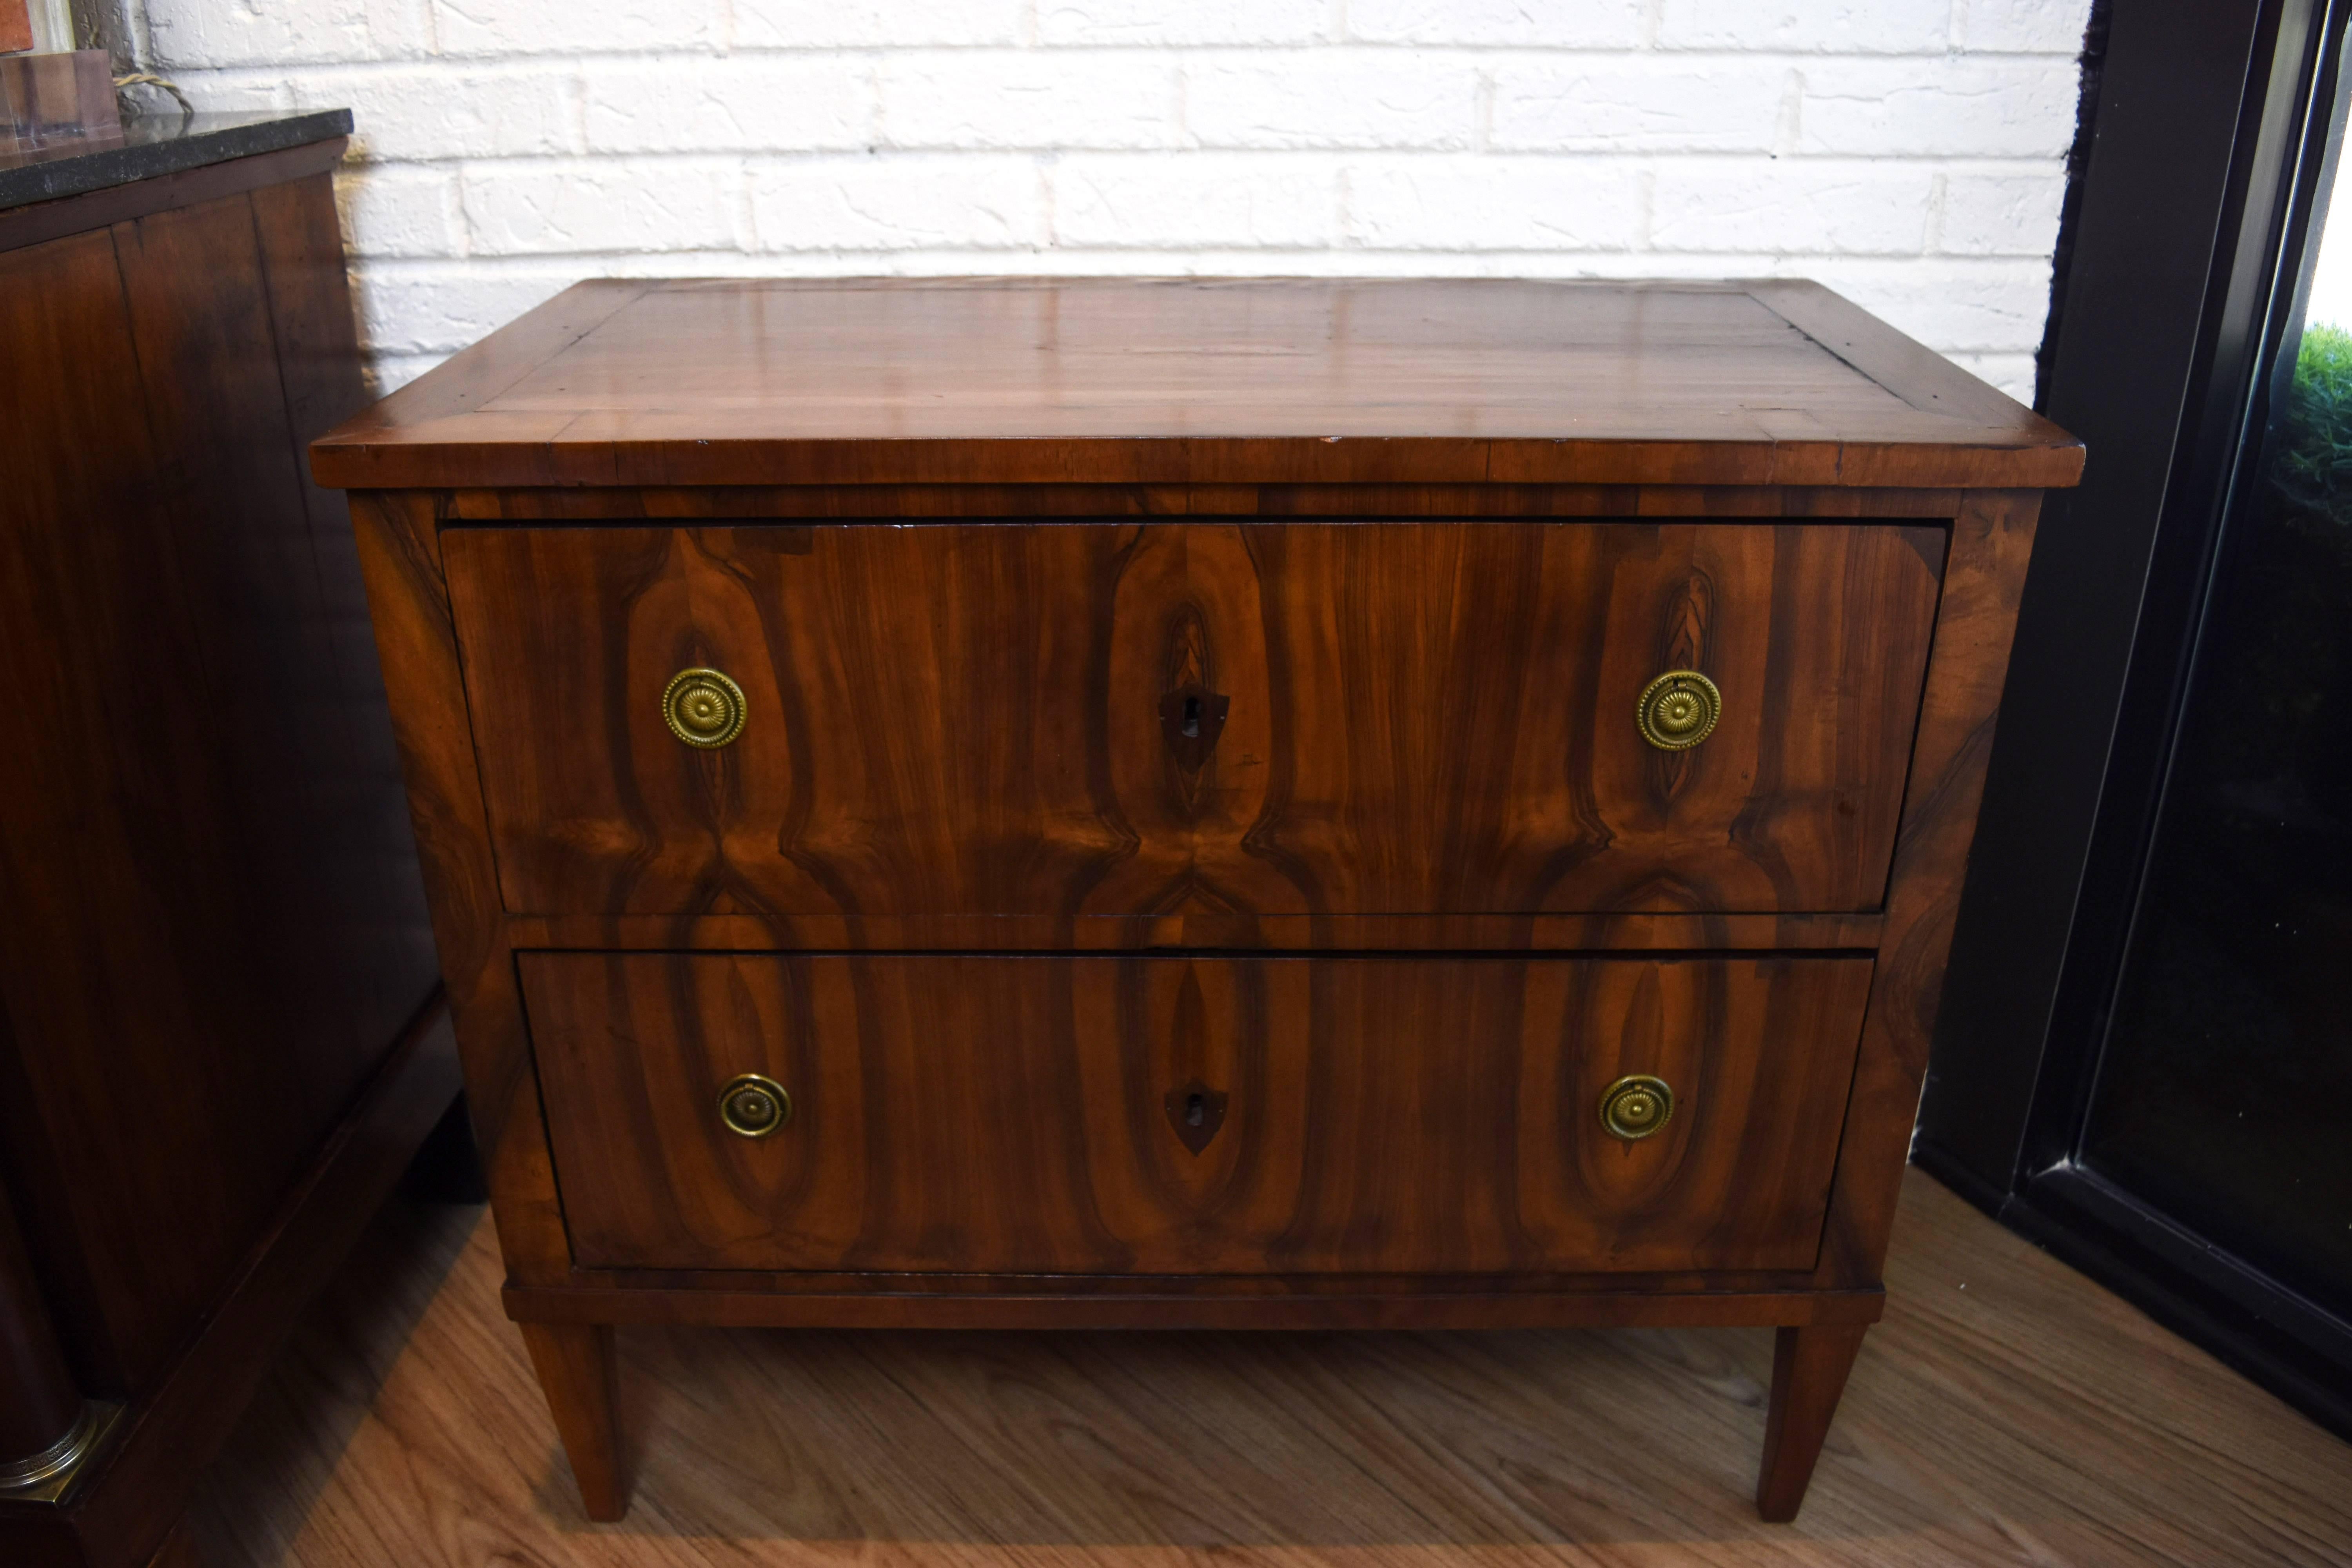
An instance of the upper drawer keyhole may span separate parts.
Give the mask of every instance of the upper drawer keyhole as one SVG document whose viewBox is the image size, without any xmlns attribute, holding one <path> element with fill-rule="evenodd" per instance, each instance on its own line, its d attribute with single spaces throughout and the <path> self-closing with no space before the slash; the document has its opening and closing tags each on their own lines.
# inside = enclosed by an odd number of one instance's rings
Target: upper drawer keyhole
<svg viewBox="0 0 2352 1568">
<path fill-rule="evenodd" d="M 1164 738 L 1180 766 L 1187 773 L 1196 773 L 1204 766 L 1223 728 L 1231 700 L 1196 682 L 1190 682 L 1162 696 L 1160 706 Z"/>
</svg>

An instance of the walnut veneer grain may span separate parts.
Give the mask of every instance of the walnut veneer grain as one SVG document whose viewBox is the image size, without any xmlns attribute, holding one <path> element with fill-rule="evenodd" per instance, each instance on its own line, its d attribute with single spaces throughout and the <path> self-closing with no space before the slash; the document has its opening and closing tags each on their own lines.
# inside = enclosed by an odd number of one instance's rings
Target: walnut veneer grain
<svg viewBox="0 0 2352 1568">
<path fill-rule="evenodd" d="M 1171 522 L 1150 525 L 459 529 L 444 547 L 506 907 L 517 914 L 1063 915 L 1868 911 L 1882 900 L 1942 566 L 1943 530 L 1925 526 Z M 683 749 L 643 693 L 689 664 L 726 669 L 750 700 L 743 736 L 717 753 Z M 1644 743 L 1631 715 L 1649 679 L 1676 667 L 1715 671 L 1725 715 L 1704 747 L 1667 755 Z M 1218 705 L 1218 731 L 1193 757 L 1167 743 L 1159 697 L 1195 686 Z"/>
<path fill-rule="evenodd" d="M 1530 1273 L 1811 1270 L 1871 966 L 1866 959 L 1275 959 L 533 954 L 520 963 L 575 1258 L 583 1268 L 1160 1275 Z M 792 1086 L 793 1121 L 767 1139 L 710 1138 L 709 1108 L 721 1085 L 747 1071 Z M 1633 1071 L 1664 1076 L 1680 1097 L 1663 1130 L 1635 1144 L 1610 1136 L 1593 1110 L 1607 1085 Z M 1197 1148 L 1170 1117 L 1189 1092 L 1204 1097 Z"/>
<path fill-rule="evenodd" d="M 572 289 L 314 446 L 314 469 L 352 497 L 449 994 L 491 1176 L 511 1315 L 541 1326 L 539 1363 L 600 1515 L 625 1501 L 603 1408 L 611 1324 L 1314 1328 L 1745 1323 L 1790 1330 L 1759 1501 L 1781 1518 L 1800 1500 L 1861 1330 L 1879 1316 L 1885 1254 L 2041 491 L 2076 477 L 2083 453 L 2065 435 L 1815 285 L 964 280 L 879 282 L 606 282 Z M 1670 669 L 1701 670 L 1722 692 L 1722 721 L 1695 750 L 1653 749 L 1633 722 L 1643 686 Z M 692 665 L 729 671 L 749 720 L 723 750 L 682 745 L 659 706 L 671 674 Z M 1620 1072 L 1679 1082 L 1677 1121 L 1643 1145 L 1598 1134 L 1598 1094 Z M 755 1068 L 785 1080 L 805 1114 L 757 1147 L 720 1125 L 717 1087 Z"/>
<path fill-rule="evenodd" d="M 2063 433 L 1812 283 L 1118 279 L 605 280 L 576 287 L 319 444 L 320 481 L 350 488 L 982 483 L 1402 482 L 1970 486 L 2067 485 L 2080 474 L 2081 447 Z"/>
</svg>

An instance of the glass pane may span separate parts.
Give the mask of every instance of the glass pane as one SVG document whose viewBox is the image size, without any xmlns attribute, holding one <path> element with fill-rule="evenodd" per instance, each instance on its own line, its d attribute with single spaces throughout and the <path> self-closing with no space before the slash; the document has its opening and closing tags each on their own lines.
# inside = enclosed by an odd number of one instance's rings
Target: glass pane
<svg viewBox="0 0 2352 1568">
<path fill-rule="evenodd" d="M 2315 264 L 2292 384 L 2261 447 L 2258 482 L 2228 521 L 2164 806 L 2082 1152 L 2084 1162 L 2319 1302 L 2352 1313 L 2352 193 L 2339 178 Z"/>
</svg>

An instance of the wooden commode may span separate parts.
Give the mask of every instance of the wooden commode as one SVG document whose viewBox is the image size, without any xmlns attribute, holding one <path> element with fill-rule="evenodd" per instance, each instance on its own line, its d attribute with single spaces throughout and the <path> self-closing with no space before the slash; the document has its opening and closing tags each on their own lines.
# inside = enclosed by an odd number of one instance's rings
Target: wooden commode
<svg viewBox="0 0 2352 1568">
<path fill-rule="evenodd" d="M 986 1328 L 1453 1328 L 1773 1324 L 1780 1330 L 1758 1503 L 1768 1519 L 1794 1515 L 1864 1330 L 1871 1322 L 2042 487 L 2074 484 L 2084 455 L 2063 433 L 1816 285 L 1391 281 L 600 282 L 575 287 L 315 445 L 318 478 L 350 491 L 477 1127 L 488 1159 L 508 1288 L 593 1518 L 624 1510 L 611 1332 L 616 1323 Z"/>
</svg>

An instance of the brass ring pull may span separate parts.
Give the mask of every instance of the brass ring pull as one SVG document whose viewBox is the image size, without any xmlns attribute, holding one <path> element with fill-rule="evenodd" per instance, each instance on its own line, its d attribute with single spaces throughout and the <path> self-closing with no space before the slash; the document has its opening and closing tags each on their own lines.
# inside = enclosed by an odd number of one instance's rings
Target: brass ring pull
<svg viewBox="0 0 2352 1568">
<path fill-rule="evenodd" d="M 1599 1107 L 1601 1122 L 1612 1136 L 1631 1142 L 1650 1137 L 1663 1129 L 1672 1115 L 1675 1098 L 1670 1086 L 1661 1078 L 1645 1075 L 1630 1075 L 1614 1081 L 1602 1094 Z"/>
<path fill-rule="evenodd" d="M 791 1096 L 780 1084 L 759 1074 L 742 1074 L 730 1080 L 721 1089 L 717 1102 L 721 1119 L 730 1131 L 752 1141 L 767 1138 L 789 1122 L 793 1112 Z"/>
<path fill-rule="evenodd" d="M 742 731 L 746 719 L 746 701 L 740 688 L 728 676 L 715 668 L 691 668 L 678 671 L 669 681 L 663 695 L 663 713 L 668 728 L 680 742 L 699 749 L 716 749 L 730 744 Z"/>
<path fill-rule="evenodd" d="M 1698 745 L 1712 732 L 1721 713 L 1722 700 L 1718 688 L 1705 675 L 1694 670 L 1673 670 L 1658 676 L 1644 688 L 1637 703 L 1636 717 L 1643 737 L 1653 746 L 1664 751 L 1681 751 Z"/>
</svg>

